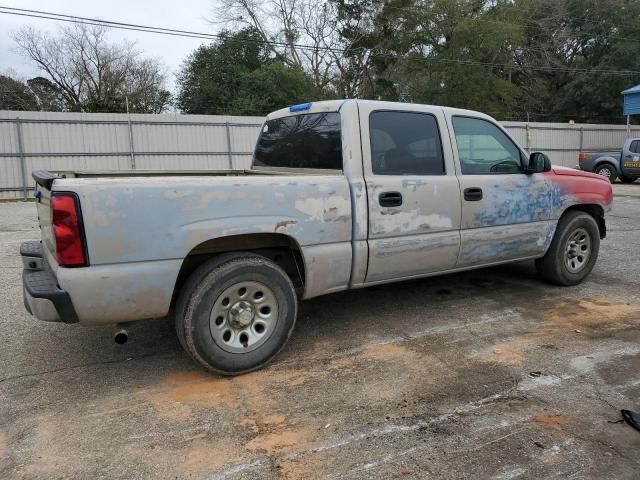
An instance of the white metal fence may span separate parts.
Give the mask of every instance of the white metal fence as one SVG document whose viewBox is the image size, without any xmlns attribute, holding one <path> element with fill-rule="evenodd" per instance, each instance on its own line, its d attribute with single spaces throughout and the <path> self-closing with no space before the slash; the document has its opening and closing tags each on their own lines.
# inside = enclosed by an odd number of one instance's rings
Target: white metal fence
<svg viewBox="0 0 640 480">
<path fill-rule="evenodd" d="M 253 150 L 263 118 L 255 117 L 193 115 L 98 114 L 0 111 L 0 198 L 19 198 L 27 195 L 34 185 L 30 172 L 38 169 L 57 170 L 112 170 L 145 169 L 202 170 L 223 169 L 241 169 L 250 167 Z"/>
<path fill-rule="evenodd" d="M 263 117 L 184 115 L 98 114 L 0 111 L 0 198 L 19 198 L 27 195 L 33 187 L 31 172 L 38 169 L 59 170 L 103 170 L 158 169 L 186 170 L 241 169 L 249 167 L 254 146 Z M 531 151 L 543 151 L 549 155 L 555 165 L 576 166 L 578 151 L 618 150 L 628 135 L 626 126 L 617 125 L 561 124 L 504 122 L 505 126 L 524 147 Z M 631 130 L 631 135 L 640 137 L 640 126 Z"/>
<path fill-rule="evenodd" d="M 530 152 L 541 151 L 547 154 L 555 165 L 573 167 L 577 165 L 579 152 L 589 152 L 601 150 L 621 150 L 623 144 L 628 137 L 640 137 L 640 127 L 634 126 L 629 129 L 624 125 L 573 124 L 557 123 L 502 122 L 503 126 L 513 135 L 516 140 Z"/>
</svg>

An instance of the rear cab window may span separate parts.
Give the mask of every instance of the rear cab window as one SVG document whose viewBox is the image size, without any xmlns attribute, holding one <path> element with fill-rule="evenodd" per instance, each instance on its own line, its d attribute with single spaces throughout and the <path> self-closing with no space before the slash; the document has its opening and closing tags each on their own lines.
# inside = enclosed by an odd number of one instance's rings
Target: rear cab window
<svg viewBox="0 0 640 480">
<path fill-rule="evenodd" d="M 256 167 L 297 168 L 329 170 L 343 170 L 341 136 L 341 125 L 340 114 L 336 112 L 314 113 L 282 117 L 266 121 L 259 136 L 254 155 L 253 164 Z"/>
</svg>

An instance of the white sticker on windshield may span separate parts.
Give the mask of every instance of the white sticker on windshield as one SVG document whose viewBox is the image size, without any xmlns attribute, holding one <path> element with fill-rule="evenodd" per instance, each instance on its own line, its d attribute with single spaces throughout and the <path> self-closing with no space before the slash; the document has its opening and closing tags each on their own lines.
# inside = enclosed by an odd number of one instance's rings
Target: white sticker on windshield
<svg viewBox="0 0 640 480">
<path fill-rule="evenodd" d="M 268 129 L 268 125 L 264 125 L 262 132 L 264 133 L 268 133 L 269 127 Z"/>
</svg>

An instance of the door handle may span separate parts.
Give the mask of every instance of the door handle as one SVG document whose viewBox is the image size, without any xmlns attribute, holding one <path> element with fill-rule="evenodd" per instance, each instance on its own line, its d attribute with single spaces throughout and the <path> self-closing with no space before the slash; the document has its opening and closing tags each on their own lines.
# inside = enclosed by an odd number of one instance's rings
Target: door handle
<svg viewBox="0 0 640 480">
<path fill-rule="evenodd" d="M 403 202 L 402 195 L 400 192 L 384 192 L 379 195 L 379 202 L 382 207 L 397 207 L 401 206 Z"/>
<path fill-rule="evenodd" d="M 481 201 L 483 198 L 483 192 L 481 188 L 468 188 L 464 190 L 464 199 L 471 202 L 474 201 Z"/>
</svg>

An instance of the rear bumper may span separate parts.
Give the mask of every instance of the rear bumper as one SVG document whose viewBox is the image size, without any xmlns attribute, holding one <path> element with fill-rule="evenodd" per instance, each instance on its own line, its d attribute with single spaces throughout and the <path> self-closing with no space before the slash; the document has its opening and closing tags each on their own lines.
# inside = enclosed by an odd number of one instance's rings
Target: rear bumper
<svg viewBox="0 0 640 480">
<path fill-rule="evenodd" d="M 41 242 L 25 242 L 21 245 L 20 252 L 23 263 L 23 294 L 25 307 L 29 313 L 40 320 L 52 322 L 77 323 L 79 320 L 70 297 L 67 292 L 60 288 L 54 273 L 43 256 L 42 246 Z"/>
</svg>

